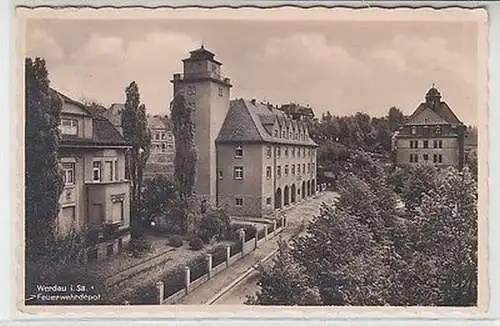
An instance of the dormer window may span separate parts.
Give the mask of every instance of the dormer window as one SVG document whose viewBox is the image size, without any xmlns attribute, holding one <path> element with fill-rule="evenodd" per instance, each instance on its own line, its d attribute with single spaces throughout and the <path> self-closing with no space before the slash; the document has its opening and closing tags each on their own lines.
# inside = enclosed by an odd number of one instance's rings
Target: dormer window
<svg viewBox="0 0 500 326">
<path fill-rule="evenodd" d="M 412 135 L 416 135 L 417 131 L 417 128 L 416 127 L 412 127 L 411 129 L 411 133 Z"/>
<path fill-rule="evenodd" d="M 59 128 L 62 134 L 69 135 L 77 135 L 78 133 L 78 120 L 74 119 L 70 119 L 62 118 L 60 122 Z"/>
<path fill-rule="evenodd" d="M 234 156 L 238 158 L 241 158 L 243 155 L 243 149 L 241 145 L 238 145 L 237 147 L 236 145 L 235 152 Z"/>
<path fill-rule="evenodd" d="M 438 126 L 435 131 L 436 133 L 436 134 L 440 135 L 441 133 L 441 128 L 442 127 Z"/>
</svg>

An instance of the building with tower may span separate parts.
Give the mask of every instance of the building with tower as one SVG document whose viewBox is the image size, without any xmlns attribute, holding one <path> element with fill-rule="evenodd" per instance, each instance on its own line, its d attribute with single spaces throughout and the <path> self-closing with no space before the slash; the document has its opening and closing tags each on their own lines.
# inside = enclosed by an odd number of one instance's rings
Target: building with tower
<svg viewBox="0 0 500 326">
<path fill-rule="evenodd" d="M 396 164 L 428 164 L 436 166 L 454 166 L 460 169 L 464 166 L 464 139 L 467 128 L 457 117 L 447 103 L 443 101 L 440 93 L 434 85 L 426 93 L 425 99 L 409 117 L 403 125 L 399 129 L 395 136 L 394 151 Z"/>
<path fill-rule="evenodd" d="M 229 78 L 224 78 L 221 74 L 221 63 L 214 59 L 215 54 L 205 49 L 203 45 L 198 49 L 190 52 L 190 56 L 183 60 L 183 73 L 175 73 L 172 80 L 174 97 L 178 94 L 184 95 L 189 106 L 193 111 L 193 122 L 195 126 L 195 143 L 197 147 L 198 158 L 197 163 L 197 176 L 194 188 L 197 196 L 209 203 L 216 205 L 216 182 L 217 178 L 215 141 L 229 108 L 231 83 Z"/>
<path fill-rule="evenodd" d="M 316 193 L 317 184 L 316 179 L 316 145 L 310 137 L 306 121 L 302 116 L 312 114 L 312 110 L 298 115 L 295 106 L 283 110 L 251 100 L 241 99 L 230 101 L 231 80 L 221 75 L 221 63 L 214 59 L 214 54 L 202 47 L 190 52 L 189 58 L 183 60 L 183 73 L 173 74 L 173 97 L 183 95 L 186 99 L 189 109 L 193 110 L 194 136 L 198 154 L 195 190 L 197 196 L 201 197 L 202 207 L 206 204 L 225 208 L 230 215 L 244 217 L 263 217 L 286 206 L 299 202 Z"/>
</svg>

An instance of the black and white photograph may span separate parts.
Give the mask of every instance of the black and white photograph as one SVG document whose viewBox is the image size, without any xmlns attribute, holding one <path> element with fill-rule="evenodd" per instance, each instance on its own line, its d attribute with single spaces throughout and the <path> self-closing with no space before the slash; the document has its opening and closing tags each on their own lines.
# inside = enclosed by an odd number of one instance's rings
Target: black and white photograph
<svg viewBox="0 0 500 326">
<path fill-rule="evenodd" d="M 19 307 L 25 310 L 55 306 L 130 306 L 152 306 L 165 309 L 187 305 L 258 307 L 448 307 L 478 308 L 487 302 L 487 259 L 483 244 L 487 231 L 485 222 L 487 150 L 487 12 L 483 9 L 441 9 L 361 10 L 341 8 L 234 8 L 206 9 L 193 7 L 180 9 L 112 9 L 18 8 L 18 22 L 19 136 L 21 140 L 19 185 L 22 202 L 19 215 Z"/>
</svg>

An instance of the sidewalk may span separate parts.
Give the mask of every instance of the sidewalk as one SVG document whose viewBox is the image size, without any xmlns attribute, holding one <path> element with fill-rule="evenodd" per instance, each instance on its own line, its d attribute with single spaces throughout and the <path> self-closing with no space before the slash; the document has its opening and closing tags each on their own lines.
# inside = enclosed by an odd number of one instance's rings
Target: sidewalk
<svg viewBox="0 0 500 326">
<path fill-rule="evenodd" d="M 179 300 L 176 304 L 192 305 L 208 303 L 214 296 L 225 288 L 255 265 L 265 258 L 278 248 L 278 239 L 288 240 L 299 228 L 304 218 L 309 220 L 314 216 L 318 214 L 322 202 L 330 204 L 334 202 L 338 194 L 331 192 L 325 192 L 298 205 L 290 208 L 283 212 L 287 215 L 287 227 L 277 236 L 269 240 L 264 242 L 254 251 L 245 257 L 236 262 L 228 268 L 216 275 L 209 281 L 205 283 L 186 296 Z"/>
</svg>

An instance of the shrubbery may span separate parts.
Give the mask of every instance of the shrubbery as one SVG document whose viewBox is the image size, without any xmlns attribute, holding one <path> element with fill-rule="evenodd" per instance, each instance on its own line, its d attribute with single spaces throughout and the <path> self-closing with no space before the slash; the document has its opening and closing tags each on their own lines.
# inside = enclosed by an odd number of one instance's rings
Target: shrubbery
<svg viewBox="0 0 500 326">
<path fill-rule="evenodd" d="M 212 240 L 220 241 L 227 237 L 230 229 L 230 217 L 225 211 L 221 209 L 212 210 L 205 214 L 200 220 L 198 224 L 198 235 L 205 243 L 209 243 Z"/>
<path fill-rule="evenodd" d="M 178 248 L 182 246 L 183 244 L 183 240 L 181 236 L 177 235 L 174 235 L 169 238 L 169 245 L 173 247 Z"/>
<path fill-rule="evenodd" d="M 190 240 L 189 244 L 191 249 L 197 251 L 202 249 L 204 245 L 203 241 L 202 239 L 198 237 L 194 237 L 194 238 Z"/>
<path fill-rule="evenodd" d="M 126 250 L 131 253 L 133 257 L 140 257 L 144 255 L 146 253 L 152 250 L 152 243 L 144 239 L 132 239 L 129 243 Z"/>
</svg>

